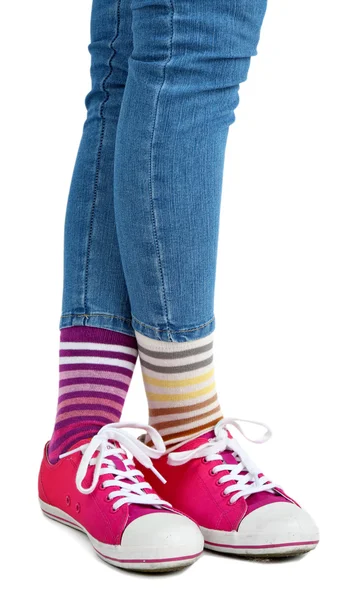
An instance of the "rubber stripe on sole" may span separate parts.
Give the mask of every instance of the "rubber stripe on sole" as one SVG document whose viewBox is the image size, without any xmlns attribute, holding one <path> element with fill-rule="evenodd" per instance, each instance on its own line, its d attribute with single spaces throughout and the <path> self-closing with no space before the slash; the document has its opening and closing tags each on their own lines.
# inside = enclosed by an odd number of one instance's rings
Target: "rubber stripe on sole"
<svg viewBox="0 0 357 600">
<path fill-rule="evenodd" d="M 285 543 L 279 544 L 257 545 L 239 545 L 221 544 L 217 543 L 209 542 L 205 540 L 205 544 L 219 547 L 223 547 L 241 549 L 267 549 L 272 548 L 291 547 L 298 546 L 313 545 L 317 545 L 319 541 L 295 542 Z"/>
<path fill-rule="evenodd" d="M 112 560 L 116 562 L 123 563 L 157 563 L 176 562 L 193 559 L 197 558 L 203 553 L 201 552 L 193 555 L 178 557 L 162 559 L 124 559 L 118 559 L 107 556 L 103 554 L 96 549 L 95 549 L 97 553 L 101 556 L 106 559 Z"/>
<path fill-rule="evenodd" d="M 72 521 L 65 519 L 62 517 L 55 515 L 54 515 L 43 509 L 42 508 L 43 513 L 47 515 L 56 520 L 63 521 L 61 522 L 67 523 L 71 525 L 75 528 L 85 533 L 85 532 L 80 525 Z"/>
</svg>

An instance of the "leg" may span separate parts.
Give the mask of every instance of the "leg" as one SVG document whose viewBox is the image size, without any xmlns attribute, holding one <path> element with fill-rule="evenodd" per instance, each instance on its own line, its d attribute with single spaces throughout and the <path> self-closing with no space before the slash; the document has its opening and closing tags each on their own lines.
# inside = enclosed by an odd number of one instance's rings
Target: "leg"
<svg viewBox="0 0 357 600">
<path fill-rule="evenodd" d="M 127 57 L 130 50 L 130 0 L 94 0 L 92 19 L 92 40 L 91 47 L 93 88 L 87 99 L 88 115 L 73 179 L 66 221 L 64 310 L 62 319 L 60 363 L 60 395 L 55 429 L 50 445 L 46 446 L 39 475 L 39 496 L 42 509 L 47 516 L 85 532 L 95 550 L 104 561 L 121 568 L 143 571 L 163 571 L 185 567 L 197 560 L 203 550 L 203 538 L 196 524 L 159 498 L 136 467 L 131 457 L 147 467 L 151 465 L 150 457 L 161 455 L 165 448 L 160 436 L 150 427 L 143 427 L 154 442 L 155 449 L 150 449 L 124 430 L 128 425 L 113 422 L 119 418 L 137 355 L 136 342 L 130 323 L 130 308 L 118 252 L 113 214 L 113 164 L 115 133 L 126 74 Z"/>
<path fill-rule="evenodd" d="M 60 327 L 87 325 L 109 329 L 132 335 L 130 304 L 124 278 L 115 229 L 113 195 L 113 167 L 116 129 L 127 75 L 127 66 L 132 47 L 130 0 L 93 0 L 90 43 L 92 88 L 86 99 L 87 115 L 73 175 L 67 207 L 65 226 L 63 303 Z"/>
<path fill-rule="evenodd" d="M 251 55 L 255 54 L 266 0 L 133 0 L 134 47 L 119 125 L 119 153 L 116 158 L 117 178 L 129 200 L 116 198 L 116 209 L 122 220 L 120 243 L 149 403 L 151 420 L 171 445 L 170 453 L 157 461 L 157 467 L 164 476 L 167 484 L 157 483 L 156 490 L 199 524 L 208 548 L 222 552 L 254 556 L 280 556 L 306 552 L 316 547 L 320 535 L 311 517 L 258 469 L 237 441 L 227 432 L 227 426 L 235 426 L 244 435 L 244 424 L 223 418 L 213 427 L 218 415 L 212 379 L 211 332 L 213 328 L 213 305 L 220 197 L 226 135 L 238 101 L 238 86 L 246 78 Z M 129 102 L 141 116 L 133 121 L 128 111 Z M 129 254 L 136 256 L 135 268 L 128 272 Z M 259 442 L 269 439 L 267 430 Z M 174 443 L 181 444 L 175 452 Z"/>
<path fill-rule="evenodd" d="M 50 460 L 55 462 L 61 454 L 78 441 L 92 436 L 106 423 L 119 419 L 137 356 L 136 344 L 131 325 L 130 306 L 118 247 L 114 217 L 113 192 L 114 149 L 117 124 L 126 80 L 128 60 L 132 47 L 130 0 L 94 0 L 91 23 L 91 64 L 92 88 L 86 99 L 87 116 L 73 176 L 67 208 L 65 230 L 63 307 L 61 321 L 60 372 L 59 402 L 55 427 L 49 448 Z"/>
<path fill-rule="evenodd" d="M 120 250 L 131 303 L 134 327 L 138 335 L 144 376 L 149 402 L 151 420 L 169 442 L 178 442 L 202 429 L 211 427 L 222 417 L 216 397 L 212 365 L 212 334 L 214 327 L 214 290 L 221 190 L 225 148 L 228 129 L 234 118 L 240 83 L 246 79 L 251 56 L 255 54 L 266 4 L 264 0 L 132 0 L 134 44 L 118 127 L 115 163 L 115 207 Z"/>
</svg>

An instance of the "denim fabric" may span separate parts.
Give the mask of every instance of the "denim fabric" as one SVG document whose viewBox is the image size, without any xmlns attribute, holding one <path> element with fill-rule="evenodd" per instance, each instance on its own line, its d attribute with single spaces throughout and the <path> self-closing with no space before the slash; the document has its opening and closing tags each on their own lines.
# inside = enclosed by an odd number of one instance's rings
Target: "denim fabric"
<svg viewBox="0 0 357 600">
<path fill-rule="evenodd" d="M 267 0 L 94 0 L 91 26 L 92 90 L 86 100 L 88 112 L 71 187 L 66 217 L 63 310 L 60 326 L 87 324 L 133 334 L 133 328 L 149 337 L 166 341 L 183 341 L 197 339 L 207 335 L 214 329 L 214 294 L 220 203 L 226 138 L 238 101 L 239 86 L 247 77 L 251 56 L 255 56 Z"/>
</svg>

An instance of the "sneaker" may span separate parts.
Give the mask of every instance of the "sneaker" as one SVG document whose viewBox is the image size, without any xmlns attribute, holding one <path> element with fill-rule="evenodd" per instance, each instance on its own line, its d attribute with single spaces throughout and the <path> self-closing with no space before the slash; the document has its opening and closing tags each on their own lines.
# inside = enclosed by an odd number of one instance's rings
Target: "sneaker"
<svg viewBox="0 0 357 600">
<path fill-rule="evenodd" d="M 90 440 L 74 447 L 68 452 L 62 455 L 56 464 L 51 464 L 48 460 L 46 445 L 39 475 L 39 497 L 42 510 L 46 516 L 85 533 L 100 558 L 117 567 L 140 571 L 165 571 L 183 568 L 195 562 L 203 551 L 203 537 L 197 525 L 189 518 L 172 508 L 171 504 L 158 496 L 151 485 L 146 482 L 141 471 L 135 465 L 127 451 L 134 457 L 137 462 L 164 482 L 162 477 L 152 464 L 151 458 L 159 458 L 165 451 L 165 445 L 160 435 L 153 427 L 119 423 L 106 425 Z M 153 447 L 149 448 L 122 428 L 143 428 L 152 439 Z"/>
<path fill-rule="evenodd" d="M 272 432 L 262 423 L 253 423 L 267 428 L 263 438 L 256 440 L 248 438 L 238 422 L 243 420 L 222 419 L 214 429 L 181 445 L 154 462 L 167 481 L 166 486 L 158 483 L 157 490 L 161 496 L 195 520 L 199 525 L 204 537 L 206 548 L 218 552 L 255 557 L 284 557 L 308 552 L 317 546 L 319 539 L 318 529 L 309 514 L 304 510 L 277 485 L 264 476 L 229 432 L 226 425 L 233 425 L 250 441 L 261 443 L 270 438 Z M 152 475 L 147 472 L 147 479 L 151 481 Z"/>
</svg>

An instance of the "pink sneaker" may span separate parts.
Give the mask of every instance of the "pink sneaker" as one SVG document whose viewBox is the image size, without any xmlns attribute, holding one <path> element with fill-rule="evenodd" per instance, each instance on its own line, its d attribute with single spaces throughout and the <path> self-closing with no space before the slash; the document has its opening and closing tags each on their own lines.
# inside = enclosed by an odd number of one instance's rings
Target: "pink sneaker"
<svg viewBox="0 0 357 600">
<path fill-rule="evenodd" d="M 213 430 L 181 445 L 155 462 L 156 466 L 167 481 L 166 485 L 158 484 L 156 488 L 161 496 L 195 520 L 199 525 L 204 536 L 206 548 L 220 552 L 255 557 L 273 557 L 294 555 L 307 552 L 315 548 L 319 540 L 318 529 L 309 515 L 277 485 L 269 481 L 257 468 L 236 440 L 232 437 L 225 426 L 233 425 L 248 439 L 237 421 L 232 419 L 222 419 Z M 251 440 L 260 443 L 266 441 L 272 435 L 267 427 L 263 439 Z M 150 482 L 152 474 L 145 471 Z"/>
<path fill-rule="evenodd" d="M 173 509 L 169 503 L 158 496 L 125 452 L 131 453 L 138 463 L 164 481 L 154 467 L 150 458 L 159 458 L 166 449 L 161 437 L 152 427 L 129 424 L 111 424 L 103 427 L 91 441 L 75 447 L 70 451 L 62 455 L 55 465 L 48 462 L 46 445 L 39 475 L 39 495 L 41 507 L 46 516 L 86 533 L 97 554 L 106 562 L 122 568 L 141 571 L 154 571 L 173 570 L 187 566 L 197 560 L 203 549 L 203 537 L 198 527 L 192 520 Z M 123 431 L 124 427 L 141 428 L 147 431 L 155 447 L 149 448 L 131 435 Z"/>
</svg>

